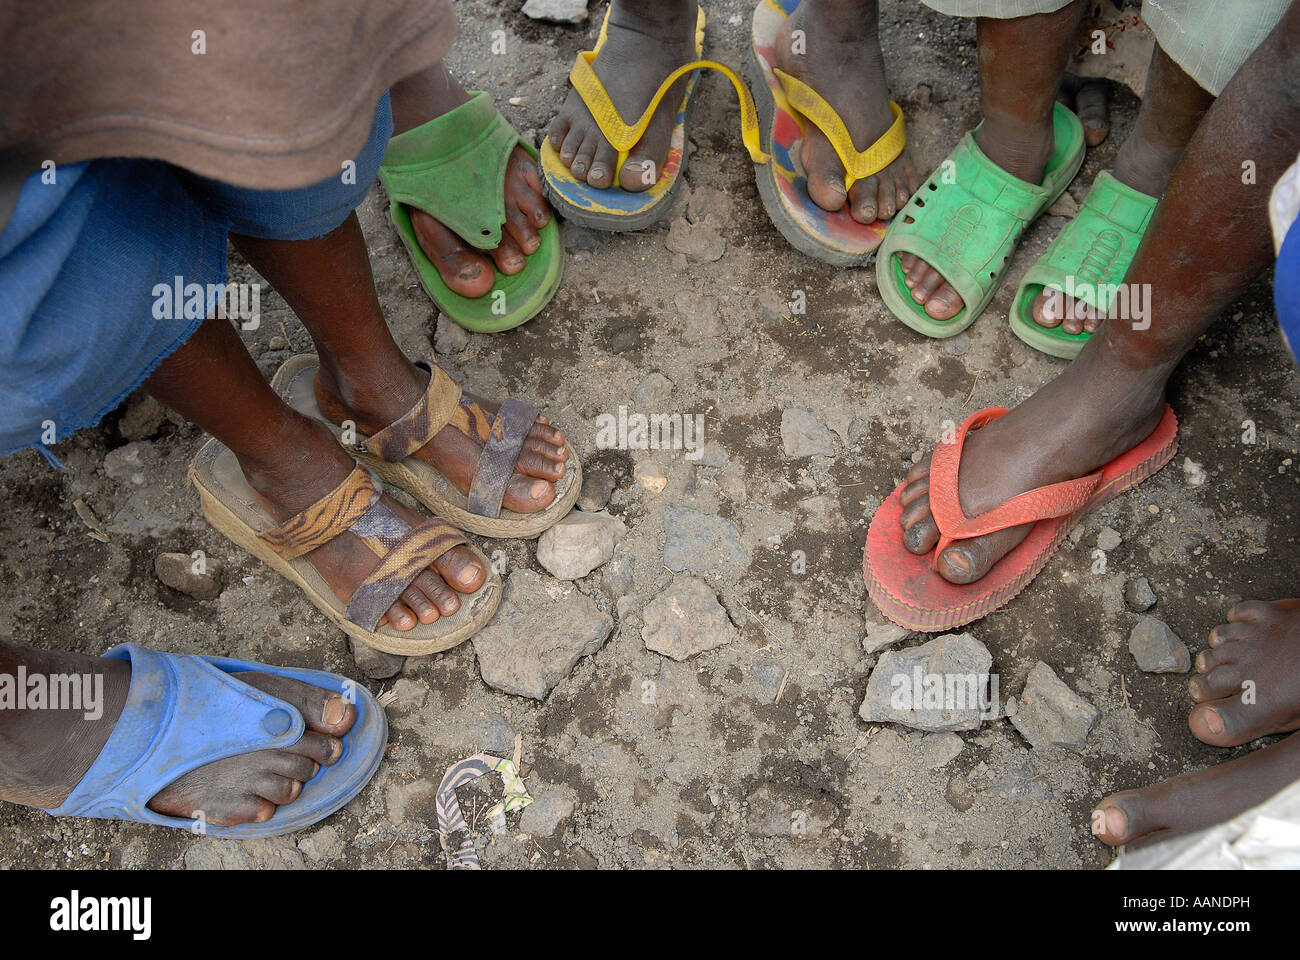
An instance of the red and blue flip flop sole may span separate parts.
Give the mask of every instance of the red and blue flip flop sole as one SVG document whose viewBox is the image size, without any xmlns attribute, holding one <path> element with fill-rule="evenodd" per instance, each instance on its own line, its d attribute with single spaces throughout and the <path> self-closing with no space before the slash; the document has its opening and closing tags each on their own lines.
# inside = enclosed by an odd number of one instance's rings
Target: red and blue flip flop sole
<svg viewBox="0 0 1300 960">
<path fill-rule="evenodd" d="M 906 483 L 900 484 L 877 510 L 868 529 L 863 559 L 863 573 L 869 596 L 886 618 L 909 629 L 924 632 L 940 632 L 975 621 L 1008 603 L 1035 578 L 1080 520 L 1091 511 L 1155 474 L 1174 457 L 1177 447 L 1177 419 L 1169 405 L 1152 435 L 1102 468 L 1102 479 L 1095 493 L 1083 508 L 1067 516 L 1038 521 L 1027 537 L 976 583 L 962 585 L 950 583 L 932 568 L 933 554 L 915 555 L 903 545 L 900 495 Z"/>
</svg>

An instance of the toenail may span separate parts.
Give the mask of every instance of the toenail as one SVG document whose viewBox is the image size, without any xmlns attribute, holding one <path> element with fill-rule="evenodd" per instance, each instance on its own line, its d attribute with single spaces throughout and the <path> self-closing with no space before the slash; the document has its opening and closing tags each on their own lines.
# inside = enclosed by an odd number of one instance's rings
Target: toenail
<svg viewBox="0 0 1300 960">
<path fill-rule="evenodd" d="M 472 280 L 478 278 L 482 273 L 482 264 L 471 264 L 462 268 L 458 275 L 461 280 Z"/>
<path fill-rule="evenodd" d="M 1105 811 L 1105 820 L 1107 832 L 1114 837 L 1122 837 L 1126 834 L 1127 828 L 1127 819 L 1123 812 L 1116 808 L 1110 808 Z"/>
<path fill-rule="evenodd" d="M 326 697 L 322 713 L 322 722 L 327 725 L 334 725 L 341 722 L 346 714 L 346 702 L 343 698 L 336 696 Z"/>
<path fill-rule="evenodd" d="M 1224 723 L 1217 711 L 1210 709 L 1205 711 L 1205 722 L 1207 727 L 1213 734 L 1217 735 L 1223 733 L 1224 729 Z"/>
<path fill-rule="evenodd" d="M 530 496 L 534 498 L 541 498 L 548 492 L 549 484 L 546 480 L 535 480 L 530 487 Z"/>
</svg>

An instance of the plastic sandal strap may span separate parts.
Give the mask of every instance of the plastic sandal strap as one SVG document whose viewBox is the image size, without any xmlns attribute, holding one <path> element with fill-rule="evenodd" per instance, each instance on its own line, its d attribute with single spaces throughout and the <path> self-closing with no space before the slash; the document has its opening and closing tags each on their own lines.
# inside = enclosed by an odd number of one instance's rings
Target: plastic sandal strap
<svg viewBox="0 0 1300 960">
<path fill-rule="evenodd" d="M 979 429 L 1008 412 L 1005 408 L 986 408 L 970 415 L 959 427 L 954 441 L 937 445 L 931 460 L 929 496 L 931 511 L 941 535 L 933 554 L 934 560 L 955 540 L 975 537 L 1040 520 L 1068 515 L 1082 508 L 1092 496 L 1101 480 L 1101 471 L 1073 480 L 1043 486 L 1016 496 L 975 517 L 967 517 L 961 508 L 958 493 L 958 473 L 964 441 L 970 429 Z"/>
<path fill-rule="evenodd" d="M 661 100 L 679 78 L 696 69 L 707 68 L 719 71 L 731 81 L 739 99 L 742 140 L 754 163 L 761 164 L 768 162 L 769 155 L 762 150 L 757 110 L 748 88 L 732 69 L 718 61 L 699 59 L 678 67 L 663 81 L 640 117 L 632 125 L 625 122 L 591 65 L 597 55 L 595 51 L 583 51 L 578 54 L 568 78 L 597 123 L 601 132 L 618 153 L 616 171 L 621 171 L 632 149 L 643 135 Z"/>
<path fill-rule="evenodd" d="M 357 589 L 348 603 L 347 613 L 348 619 L 369 631 L 374 631 L 382 617 L 417 575 L 453 547 L 469 542 L 462 532 L 441 518 L 433 518 L 407 531 L 391 546 L 367 579 Z"/>
<path fill-rule="evenodd" d="M 857 180 L 865 179 L 888 166 L 902 153 L 906 145 L 906 137 L 903 112 L 897 103 L 890 101 L 893 122 L 881 137 L 865 150 L 858 150 L 841 118 L 823 97 L 800 79 L 774 68 L 773 72 L 779 80 L 791 106 L 814 123 L 825 135 L 837 153 L 846 171 L 845 184 L 846 193 Z"/>
<path fill-rule="evenodd" d="M 260 750 L 288 747 L 298 741 L 306 728 L 300 712 L 287 703 L 246 684 L 198 656 L 156 653 L 130 643 L 115 648 L 107 656 L 131 661 L 131 677 L 126 703 L 109 739 L 84 777 L 53 815 L 125 819 L 141 822 L 174 823 L 176 819 L 164 817 L 146 808 L 149 800 L 165 787 L 198 767 L 232 756 Z"/>
<path fill-rule="evenodd" d="M 358 462 L 348 477 L 329 493 L 279 526 L 258 535 L 279 555 L 286 560 L 295 559 L 323 545 L 349 529 L 378 499 L 382 490 L 381 482 L 366 466 Z"/>
<path fill-rule="evenodd" d="M 508 397 L 500 406 L 479 460 L 468 496 L 468 509 L 477 515 L 494 518 L 499 516 L 504 495 L 522 446 L 538 414 L 538 410 L 525 402 Z"/>
<path fill-rule="evenodd" d="M 406 414 L 366 440 L 364 444 L 367 451 L 387 462 L 399 462 L 427 444 L 453 417 L 462 393 L 460 385 L 435 363 L 420 363 L 419 366 L 431 371 L 426 391 Z"/>
</svg>

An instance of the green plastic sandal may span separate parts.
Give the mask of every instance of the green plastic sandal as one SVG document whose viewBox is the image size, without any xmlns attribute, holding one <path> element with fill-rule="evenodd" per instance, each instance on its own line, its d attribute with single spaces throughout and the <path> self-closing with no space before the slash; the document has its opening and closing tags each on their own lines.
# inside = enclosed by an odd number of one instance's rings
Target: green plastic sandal
<svg viewBox="0 0 1300 960">
<path fill-rule="evenodd" d="M 1009 316 L 1012 332 L 1028 345 L 1053 356 L 1072 359 L 1092 335 L 1086 332 L 1068 334 L 1061 327 L 1045 328 L 1036 323 L 1032 314 L 1033 303 L 1044 288 L 1054 288 L 1105 313 L 1109 311 L 1113 297 L 1125 277 L 1159 200 L 1126 186 L 1107 171 L 1100 172 L 1074 220 L 1067 224 L 1036 264 L 1027 271 L 1017 293 Z"/>
<path fill-rule="evenodd" d="M 554 217 L 540 232 L 540 249 L 527 257 L 524 271 L 510 276 L 497 272 L 493 288 L 480 298 L 465 298 L 449 288 L 417 242 L 407 207 L 413 207 L 428 213 L 477 249 L 489 251 L 499 246 L 506 217 L 503 185 L 508 161 L 515 144 L 523 147 L 536 160 L 537 151 L 521 138 L 484 92 L 472 92 L 470 100 L 446 113 L 391 139 L 378 175 L 391 199 L 391 217 L 415 266 L 422 286 L 437 306 L 452 319 L 469 330 L 482 333 L 500 332 L 519 326 L 539 313 L 553 298 L 563 274 L 564 255 Z"/>
<path fill-rule="evenodd" d="M 1040 186 L 1016 178 L 988 159 L 977 145 L 971 130 L 894 218 L 877 254 L 876 274 L 880 295 L 896 317 L 913 329 L 933 338 L 946 338 L 964 331 L 986 308 L 1025 228 L 1065 190 L 1083 163 L 1085 148 L 1082 125 L 1071 111 L 1057 103 L 1054 112 L 1054 148 Z M 933 319 L 912 299 L 898 255 L 911 252 L 933 266 L 959 293 L 965 305 L 957 315 L 945 322 Z"/>
</svg>

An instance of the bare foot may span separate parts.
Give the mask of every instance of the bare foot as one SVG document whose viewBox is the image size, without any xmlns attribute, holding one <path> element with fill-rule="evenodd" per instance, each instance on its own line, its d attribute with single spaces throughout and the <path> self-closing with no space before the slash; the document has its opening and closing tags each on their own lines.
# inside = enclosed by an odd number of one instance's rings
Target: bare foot
<svg viewBox="0 0 1300 960">
<path fill-rule="evenodd" d="M 591 65 L 621 116 L 629 124 L 639 118 L 664 79 L 677 67 L 696 59 L 695 39 L 698 5 L 695 0 L 667 0 L 653 4 L 635 4 L 611 0 L 606 42 Z M 663 97 L 640 141 L 631 150 L 621 170 L 616 171 L 617 151 L 608 143 L 578 92 L 572 88 L 549 128 L 548 139 L 575 177 L 601 190 L 614 186 L 616 173 L 620 187 L 629 191 L 644 191 L 655 183 L 667 160 L 674 120 L 689 76 L 683 76 Z"/>
<path fill-rule="evenodd" d="M 879 38 L 875 3 L 859 0 L 843 11 L 843 5 L 805 0 L 783 24 L 775 47 L 779 68 L 803 81 L 823 96 L 844 122 L 856 148 L 864 149 L 883 136 L 893 121 Z M 827 211 L 838 211 L 848 203 L 851 217 L 864 224 L 890 218 L 905 205 L 918 186 L 918 180 L 905 152 L 879 173 L 854 183 L 845 197 L 845 168 L 826 136 L 814 124 L 806 123 L 800 156 L 812 200 Z"/>
</svg>

